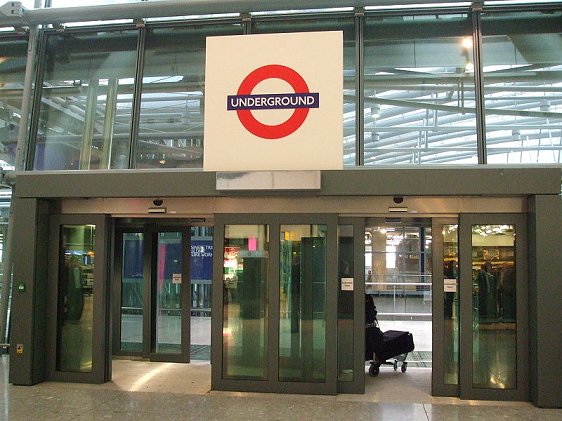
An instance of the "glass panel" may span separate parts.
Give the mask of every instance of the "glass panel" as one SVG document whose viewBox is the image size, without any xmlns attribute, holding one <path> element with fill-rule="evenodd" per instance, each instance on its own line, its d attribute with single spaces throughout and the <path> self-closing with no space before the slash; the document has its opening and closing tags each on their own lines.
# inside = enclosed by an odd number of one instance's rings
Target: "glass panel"
<svg viewBox="0 0 562 421">
<path fill-rule="evenodd" d="M 346 18 L 309 16 L 304 20 L 280 19 L 261 21 L 257 19 L 252 21 L 252 34 L 295 32 L 324 31 L 343 31 L 344 42 L 343 73 L 344 77 L 343 86 L 343 153 L 345 166 L 356 166 L 356 160 L 355 146 L 356 142 L 356 108 L 355 103 L 356 99 L 355 82 L 356 77 L 355 64 L 355 28 L 353 19 Z"/>
<path fill-rule="evenodd" d="M 455 163 L 472 164 L 477 163 L 474 76 L 472 61 L 471 21 L 464 15 L 452 15 L 375 17 L 366 19 L 364 48 L 365 74 L 365 148 L 364 157 L 365 165 L 382 164 L 444 164 Z"/>
<path fill-rule="evenodd" d="M 338 228 L 339 282 L 338 297 L 338 381 L 353 381 L 354 377 L 353 367 L 354 349 L 354 294 L 353 289 L 355 288 L 354 257 L 354 229 L 353 225 L 339 225 Z M 351 290 L 349 285 L 351 281 Z"/>
<path fill-rule="evenodd" d="M 458 384 L 459 362 L 459 312 L 458 289 L 458 279 L 459 275 L 458 268 L 459 256 L 458 233 L 458 225 L 444 225 L 442 234 L 444 247 L 443 261 L 444 295 L 444 330 L 443 335 L 444 345 L 444 384 Z"/>
<path fill-rule="evenodd" d="M 267 304 L 269 257 L 269 225 L 225 225 L 223 277 L 224 282 L 223 295 L 223 378 L 236 379 L 250 379 L 263 380 L 267 379 Z"/>
<path fill-rule="evenodd" d="M 517 355 L 516 342 L 516 280 L 515 257 L 515 225 L 472 225 L 473 314 L 473 386 L 479 388 L 492 388 L 511 389 L 516 388 L 516 359 Z"/>
<path fill-rule="evenodd" d="M 0 147 L 2 151 L 0 155 L 0 167 L 6 170 L 11 170 L 15 169 L 15 158 L 17 141 L 19 130 L 24 79 L 25 74 L 27 47 L 27 39 L 13 39 L 11 40 L 0 40 Z"/>
<path fill-rule="evenodd" d="M 183 280 L 182 247 L 182 232 L 161 232 L 158 233 L 157 256 L 156 314 L 156 323 L 155 352 L 162 353 L 181 353 L 181 320 L 182 316 L 181 299 L 181 289 Z"/>
<path fill-rule="evenodd" d="M 381 330 L 398 330 L 411 332 L 416 339 L 416 350 L 410 354 L 408 362 L 411 366 L 430 367 L 432 362 L 432 258 L 432 236 L 430 220 L 405 220 L 399 223 L 391 223 L 375 220 L 368 220 L 365 230 L 365 292 L 372 296 L 378 312 L 377 316 Z"/>
<path fill-rule="evenodd" d="M 136 233 L 123 233 L 122 256 L 121 315 L 121 332 L 120 347 L 121 351 L 143 352 L 143 327 L 144 305 L 143 301 L 144 291 L 144 240 L 143 233 L 140 232 Z"/>
<path fill-rule="evenodd" d="M 562 12 L 558 11 L 547 12 L 487 13 L 483 15 L 482 24 L 483 36 L 484 92 L 486 123 L 487 163 L 561 163 L 562 133 L 560 129 L 562 121 L 562 78 L 560 74 L 562 67 L 561 43 L 562 27 L 560 23 Z"/>
<path fill-rule="evenodd" d="M 145 56 L 136 162 L 136 168 L 203 168 L 203 125 L 206 36 L 218 35 L 242 34 L 241 25 L 220 26 L 206 25 L 193 28 L 159 28 L 148 31 L 146 38 Z"/>
<path fill-rule="evenodd" d="M 191 255 L 190 268 L 191 290 L 191 322 L 190 359 L 210 361 L 211 336 L 211 288 L 213 261 L 213 227 L 191 227 Z"/>
<path fill-rule="evenodd" d="M 431 271 L 431 227 L 387 226 L 380 226 L 367 226 L 366 231 L 366 292 L 373 294 L 379 315 L 386 313 L 393 315 L 424 316 L 431 316 L 432 302 L 431 286 L 432 282 Z"/>
<path fill-rule="evenodd" d="M 95 233 L 95 225 L 62 225 L 61 230 L 61 264 L 59 276 L 58 307 L 57 362 L 57 370 L 75 372 L 92 372 L 92 359 L 93 347 L 92 338 L 93 320 Z"/>
<path fill-rule="evenodd" d="M 122 168 L 128 168 L 129 143 L 133 87 L 136 61 L 137 31 L 118 31 L 117 32 L 69 33 L 48 35 L 47 42 L 42 94 L 33 170 L 76 170 Z"/>
<path fill-rule="evenodd" d="M 298 382 L 325 382 L 326 378 L 326 235 L 327 225 L 280 225 L 280 303 L 279 326 L 279 380 Z"/>
</svg>

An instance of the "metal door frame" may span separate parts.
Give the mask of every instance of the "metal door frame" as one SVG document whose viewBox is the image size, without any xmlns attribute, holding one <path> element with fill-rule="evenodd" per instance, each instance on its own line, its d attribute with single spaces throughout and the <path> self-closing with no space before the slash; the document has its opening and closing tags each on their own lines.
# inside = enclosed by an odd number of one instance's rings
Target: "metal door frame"
<svg viewBox="0 0 562 421">
<path fill-rule="evenodd" d="M 528 301 L 528 255 L 527 216 L 523 214 L 461 214 L 459 221 L 460 275 L 460 315 L 461 319 L 460 340 L 460 374 L 459 378 L 461 399 L 508 400 L 529 401 L 529 340 L 528 336 L 529 328 Z M 473 373 L 472 365 L 473 357 L 472 325 L 472 284 L 471 227 L 478 224 L 504 224 L 516 226 L 515 260 L 516 268 L 516 315 L 517 319 L 516 336 L 516 377 L 516 389 L 475 388 L 472 383 Z"/>
<path fill-rule="evenodd" d="M 331 311 L 337 308 L 337 214 L 215 214 L 213 267 L 212 320 L 212 345 L 211 349 L 212 383 L 212 390 L 245 391 L 335 395 L 337 391 L 337 311 Z M 279 366 L 279 353 L 278 349 L 279 337 L 279 272 L 280 238 L 279 227 L 283 224 L 327 224 L 326 265 L 326 383 L 284 382 L 278 380 Z M 267 312 L 268 325 L 267 340 L 267 359 L 268 365 L 267 380 L 222 379 L 223 343 L 223 268 L 224 226 L 238 224 L 269 225 L 270 258 L 268 272 L 269 285 L 267 295 L 269 306 Z"/>
</svg>

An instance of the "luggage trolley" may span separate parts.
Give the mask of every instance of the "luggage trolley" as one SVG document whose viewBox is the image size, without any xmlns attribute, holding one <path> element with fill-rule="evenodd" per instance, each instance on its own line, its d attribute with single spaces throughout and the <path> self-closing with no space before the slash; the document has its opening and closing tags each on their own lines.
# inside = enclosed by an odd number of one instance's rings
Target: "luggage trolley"
<svg viewBox="0 0 562 421">
<path fill-rule="evenodd" d="M 369 370 L 369 376 L 378 376 L 381 365 L 390 365 L 397 371 L 399 361 L 402 373 L 407 371 L 407 362 L 405 361 L 408 353 L 414 350 L 413 335 L 409 332 L 390 330 L 383 333 L 378 326 L 378 322 L 376 318 L 377 311 L 371 296 L 367 294 L 365 296 L 365 319 L 366 323 L 365 338 L 365 360 L 371 362 Z M 394 359 L 391 363 L 390 359 Z"/>
</svg>

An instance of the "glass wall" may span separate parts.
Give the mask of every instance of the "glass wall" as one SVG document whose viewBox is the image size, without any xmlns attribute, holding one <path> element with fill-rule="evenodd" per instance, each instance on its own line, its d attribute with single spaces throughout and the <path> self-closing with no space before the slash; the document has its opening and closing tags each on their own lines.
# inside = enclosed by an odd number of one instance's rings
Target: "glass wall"
<svg viewBox="0 0 562 421">
<path fill-rule="evenodd" d="M 516 234 L 514 225 L 473 225 L 472 229 L 473 315 L 472 323 L 473 337 L 473 386 L 477 388 L 490 388 L 513 389 L 517 387 L 517 343 L 515 245 Z"/>
<path fill-rule="evenodd" d="M 356 80 L 356 48 L 354 19 L 350 17 L 322 17 L 312 15 L 303 20 L 303 16 L 291 18 L 256 19 L 252 21 L 252 34 L 295 32 L 324 31 L 343 31 L 343 78 L 343 144 L 344 166 L 356 166 L 356 90 L 355 86 Z"/>
<path fill-rule="evenodd" d="M 141 56 L 143 60 L 140 104 L 134 96 L 138 30 L 86 32 L 68 28 L 64 33 L 47 32 L 41 100 L 36 104 L 32 170 L 112 169 L 127 168 L 203 168 L 205 37 L 240 34 L 246 31 L 254 34 L 342 30 L 344 35 L 343 148 L 345 166 L 410 165 L 500 163 L 560 163 L 562 147 L 561 76 L 562 61 L 560 40 L 562 11 L 534 12 L 486 12 L 482 14 L 483 45 L 481 52 L 484 115 L 476 115 L 476 76 L 480 69 L 474 67 L 474 33 L 472 14 L 445 10 L 438 12 L 366 11 L 364 17 L 355 16 L 353 11 L 252 14 L 249 24 L 239 17 L 200 17 L 194 20 L 167 24 L 148 21 Z M 3 81 L 0 90 L 1 111 L 10 100 L 11 117 L 3 110 L 0 118 L 2 139 L 13 139 L 18 125 L 14 94 Z M 477 121 L 482 127 L 487 156 L 477 156 Z M 21 65 L 17 82 L 20 89 L 23 76 L 25 51 L 20 48 L 16 55 Z M 0 62 L 0 78 L 5 79 L 14 72 L 7 60 Z M 140 111 L 132 122 L 132 109 Z M 357 119 L 356 110 L 361 108 L 363 114 Z"/>
<path fill-rule="evenodd" d="M 192 27 L 171 27 L 150 29 L 147 33 L 146 39 L 138 134 L 136 152 L 136 168 L 203 168 L 203 131 L 204 109 L 205 59 L 206 36 L 242 34 L 242 24 L 224 25 L 206 25 Z"/>
<path fill-rule="evenodd" d="M 95 225 L 63 225 L 61 229 L 61 251 L 59 273 L 58 309 L 57 356 L 56 366 L 58 371 L 83 372 L 92 372 L 92 359 L 93 345 L 92 341 L 94 285 L 95 235 Z"/>
<path fill-rule="evenodd" d="M 137 31 L 99 32 L 86 33 L 53 33 L 48 35 L 46 41 L 46 53 L 40 104 L 35 104 L 39 111 L 33 170 L 75 170 L 128 168 L 131 121 L 132 97 L 134 85 L 137 39 Z"/>
<path fill-rule="evenodd" d="M 268 304 L 269 236 L 269 225 L 226 225 L 224 237 L 223 292 L 223 379 L 244 379 L 267 380 L 267 336 L 268 329 L 267 320 Z"/>
<path fill-rule="evenodd" d="M 326 237 L 327 225 L 280 225 L 280 303 L 279 326 L 279 380 L 297 382 L 324 382 L 326 378 L 326 281 Z"/>
<path fill-rule="evenodd" d="M 15 156 L 21 116 L 21 108 L 23 92 L 23 86 L 26 66 L 27 42 L 26 38 L 11 38 L 0 38 L 0 167 L 6 170 L 11 170 L 15 168 Z"/>
<path fill-rule="evenodd" d="M 488 163 L 561 163 L 562 146 L 562 28 L 560 24 L 562 17 L 562 11 L 543 13 L 538 12 L 500 13 L 487 13 L 483 15 L 482 23 L 483 39 L 483 71 L 486 126 L 486 142 Z"/>
<path fill-rule="evenodd" d="M 477 163 L 474 68 L 472 61 L 472 27 L 467 15 L 429 15 L 416 16 L 366 17 L 364 44 L 365 99 L 364 118 L 364 165 L 387 164 L 404 164 Z"/>
</svg>

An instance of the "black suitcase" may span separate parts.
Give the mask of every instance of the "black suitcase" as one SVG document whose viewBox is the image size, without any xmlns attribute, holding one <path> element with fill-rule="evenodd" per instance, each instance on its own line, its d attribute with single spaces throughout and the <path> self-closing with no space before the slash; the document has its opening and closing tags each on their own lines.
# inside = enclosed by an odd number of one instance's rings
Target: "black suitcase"
<svg viewBox="0 0 562 421">
<path fill-rule="evenodd" d="M 365 360 L 368 361 L 373 360 L 375 352 L 377 355 L 382 350 L 383 344 L 383 334 L 381 330 L 376 326 L 371 324 L 366 327 L 365 336 Z"/>
<path fill-rule="evenodd" d="M 390 330 L 383 333 L 383 345 L 379 352 L 377 352 L 377 359 L 380 361 L 384 361 L 398 355 L 405 354 L 414 350 L 414 345 L 412 333 L 401 331 Z"/>
</svg>

